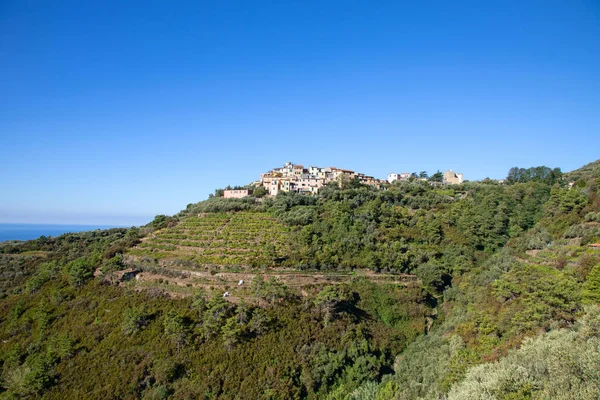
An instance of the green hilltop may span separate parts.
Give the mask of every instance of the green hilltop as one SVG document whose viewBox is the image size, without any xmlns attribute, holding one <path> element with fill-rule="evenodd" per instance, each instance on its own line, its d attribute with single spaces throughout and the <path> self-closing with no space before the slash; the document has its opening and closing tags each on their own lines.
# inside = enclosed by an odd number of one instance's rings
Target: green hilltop
<svg viewBox="0 0 600 400">
<path fill-rule="evenodd" d="M 158 216 L 145 227 L 88 232 L 0 245 L 0 361 L 1 365 L 0 398 L 23 398 L 268 399 L 460 399 L 599 398 L 600 384 L 597 367 L 600 356 L 600 260 L 600 230 L 600 160 L 568 173 L 545 167 L 511 168 L 504 184 L 489 180 L 444 186 L 418 180 L 400 181 L 375 187 L 354 180 L 329 183 L 315 195 L 281 192 L 273 198 L 260 191 L 241 199 L 212 198 L 189 205 L 175 216 Z"/>
<path fill-rule="evenodd" d="M 586 182 L 594 179 L 600 176 L 600 160 L 597 160 L 586 165 L 576 170 L 569 172 L 565 174 L 565 178 L 569 181 L 582 181 Z"/>
</svg>

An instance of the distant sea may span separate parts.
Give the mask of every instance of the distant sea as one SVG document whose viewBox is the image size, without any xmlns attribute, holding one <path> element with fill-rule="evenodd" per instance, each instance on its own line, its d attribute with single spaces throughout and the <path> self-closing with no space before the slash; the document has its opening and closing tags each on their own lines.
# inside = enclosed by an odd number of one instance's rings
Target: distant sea
<svg viewBox="0 0 600 400">
<path fill-rule="evenodd" d="M 107 229 L 119 226 L 103 225 L 72 225 L 50 224 L 12 224 L 0 223 L 0 242 L 11 240 L 29 240 L 38 238 L 41 236 L 58 236 L 67 233 L 71 233 L 95 230 L 98 229 Z"/>
</svg>

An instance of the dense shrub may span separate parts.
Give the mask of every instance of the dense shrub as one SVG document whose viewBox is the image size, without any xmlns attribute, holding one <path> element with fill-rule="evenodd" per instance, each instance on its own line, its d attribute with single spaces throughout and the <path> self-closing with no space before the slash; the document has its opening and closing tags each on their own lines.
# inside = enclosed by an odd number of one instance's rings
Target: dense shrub
<svg viewBox="0 0 600 400">
<path fill-rule="evenodd" d="M 511 352 L 508 356 L 495 363 L 482 364 L 471 369 L 467 374 L 465 380 L 454 386 L 447 396 L 449 400 L 463 400 L 487 398 L 527 398 L 562 399 L 597 399 L 600 391 L 600 377 L 597 368 L 600 363 L 600 307 L 591 307 L 583 319 L 571 330 L 561 329 L 547 333 L 537 338 L 526 340 L 519 350 Z"/>
</svg>

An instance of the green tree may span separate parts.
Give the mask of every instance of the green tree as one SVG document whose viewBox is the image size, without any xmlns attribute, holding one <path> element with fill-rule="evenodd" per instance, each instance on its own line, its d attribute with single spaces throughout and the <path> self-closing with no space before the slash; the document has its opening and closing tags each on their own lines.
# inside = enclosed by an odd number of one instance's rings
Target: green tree
<svg viewBox="0 0 600 400">
<path fill-rule="evenodd" d="M 132 307 L 125 311 L 124 319 L 122 325 L 122 330 L 125 335 L 130 335 L 134 334 L 138 332 L 146 327 L 149 321 L 149 317 L 147 312 L 144 307 Z"/>
<path fill-rule="evenodd" d="M 272 307 L 277 300 L 285 299 L 288 295 L 288 291 L 286 287 L 274 277 L 265 282 L 263 276 L 259 274 L 253 278 L 250 288 L 253 295 L 258 301 L 260 306 L 260 300 L 269 301 Z"/>
<path fill-rule="evenodd" d="M 561 323 L 570 322 L 575 318 L 575 314 L 581 307 L 581 295 L 580 286 L 572 275 L 548 266 L 542 266 L 526 264 L 522 265 L 517 264 L 500 279 L 496 280 L 492 285 L 494 293 L 500 303 L 504 306 L 500 318 L 504 321 L 510 321 L 504 329 L 517 333 L 527 332 L 549 326 L 554 321 Z"/>
<path fill-rule="evenodd" d="M 513 167 L 509 171 L 506 178 L 506 183 L 511 184 L 520 183 L 524 183 L 532 181 L 544 183 L 548 185 L 553 185 L 557 183 L 561 183 L 563 175 L 559 167 L 552 169 L 545 166 L 539 166 L 526 169 L 524 168 Z"/>
<path fill-rule="evenodd" d="M 441 292 L 446 286 L 450 285 L 451 276 L 444 266 L 434 261 L 433 261 L 420 265 L 415 272 L 425 287 Z"/>
<path fill-rule="evenodd" d="M 326 327 L 339 310 L 342 303 L 350 301 L 352 298 L 352 294 L 346 286 L 328 286 L 319 292 L 315 299 L 315 304 L 319 309 L 320 313 L 324 315 L 324 322 Z"/>
<path fill-rule="evenodd" d="M 58 261 L 52 261 L 44 263 L 39 266 L 35 275 L 30 278 L 27 282 L 26 287 L 27 292 L 32 293 L 37 292 L 46 282 L 55 277 L 60 269 Z"/>
<path fill-rule="evenodd" d="M 188 342 L 187 328 L 185 324 L 183 319 L 176 311 L 170 310 L 166 315 L 164 319 L 163 326 L 164 334 L 171 342 L 177 346 L 178 351 L 180 351 L 182 346 Z"/>
<path fill-rule="evenodd" d="M 157 215 L 154 219 L 149 225 L 154 229 L 157 230 L 161 229 L 175 225 L 176 221 L 174 218 L 166 215 Z"/>
<path fill-rule="evenodd" d="M 116 255 L 103 263 L 102 272 L 106 279 L 107 277 L 111 284 L 114 283 L 115 272 L 122 270 L 123 268 L 122 254 L 116 254 Z"/>
<path fill-rule="evenodd" d="M 588 275 L 587 279 L 583 286 L 582 295 L 583 300 L 587 303 L 600 303 L 600 263 L 594 266 Z"/>
<path fill-rule="evenodd" d="M 205 294 L 203 290 L 198 290 L 194 295 L 192 299 L 192 301 L 191 308 L 197 313 L 199 318 L 201 319 L 203 315 L 207 308 L 207 302 L 205 296 Z"/>
<path fill-rule="evenodd" d="M 250 290 L 253 295 L 257 300 L 260 307 L 260 300 L 266 298 L 266 284 L 264 278 L 262 274 L 257 274 L 252 280 L 250 286 Z"/>
<path fill-rule="evenodd" d="M 66 267 L 69 278 L 71 282 L 74 286 L 78 287 L 82 286 L 85 282 L 93 277 L 93 269 L 89 262 L 86 258 L 80 258 L 76 260 L 69 263 Z"/>
<path fill-rule="evenodd" d="M 226 320 L 226 323 L 222 326 L 221 330 L 223 341 L 225 345 L 228 349 L 232 349 L 241 339 L 244 333 L 244 327 L 239 321 L 238 316 L 232 316 Z"/>
<path fill-rule="evenodd" d="M 287 288 L 284 284 L 279 281 L 273 276 L 266 284 L 266 292 L 267 296 L 271 301 L 271 305 L 273 306 L 277 300 L 282 300 L 286 298 L 288 294 Z"/>
<path fill-rule="evenodd" d="M 43 335 L 50 323 L 51 317 L 48 307 L 47 303 L 42 303 L 36 308 L 34 316 L 34 320 L 36 321 L 38 332 Z"/>
<path fill-rule="evenodd" d="M 250 311 L 248 304 L 242 299 L 241 299 L 235 308 L 235 315 L 237 319 L 239 324 L 245 324 L 248 322 Z"/>
<path fill-rule="evenodd" d="M 429 177 L 429 181 L 432 182 L 443 182 L 443 173 L 438 170 L 437 172 Z"/>
<path fill-rule="evenodd" d="M 261 198 L 268 194 L 268 193 L 264 186 L 261 185 L 254 188 L 253 191 L 252 196 L 256 197 L 257 198 Z"/>
<path fill-rule="evenodd" d="M 40 354 L 29 358 L 26 363 L 9 371 L 6 376 L 6 382 L 2 385 L 8 389 L 8 393 L 17 398 L 30 398 L 39 396 L 55 382 L 51 373 L 51 365 L 47 358 Z"/>
<path fill-rule="evenodd" d="M 250 332 L 257 336 L 261 336 L 268 331 L 271 320 L 269 316 L 266 311 L 260 308 L 253 309 L 252 315 L 248 323 L 248 325 Z"/>
<path fill-rule="evenodd" d="M 215 294 L 206 305 L 206 309 L 203 314 L 202 323 L 202 335 L 206 341 L 207 340 L 214 336 L 218 335 L 222 327 L 225 323 L 227 319 L 231 314 L 232 308 L 231 304 L 224 299 L 221 295 Z"/>
</svg>

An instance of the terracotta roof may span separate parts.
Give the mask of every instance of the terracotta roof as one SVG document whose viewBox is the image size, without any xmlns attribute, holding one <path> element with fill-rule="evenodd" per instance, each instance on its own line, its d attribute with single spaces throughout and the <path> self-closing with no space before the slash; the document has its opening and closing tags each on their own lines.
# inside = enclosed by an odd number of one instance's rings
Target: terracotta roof
<svg viewBox="0 0 600 400">
<path fill-rule="evenodd" d="M 598 243 L 590 244 L 588 245 L 589 247 L 600 248 L 600 242 Z"/>
</svg>

